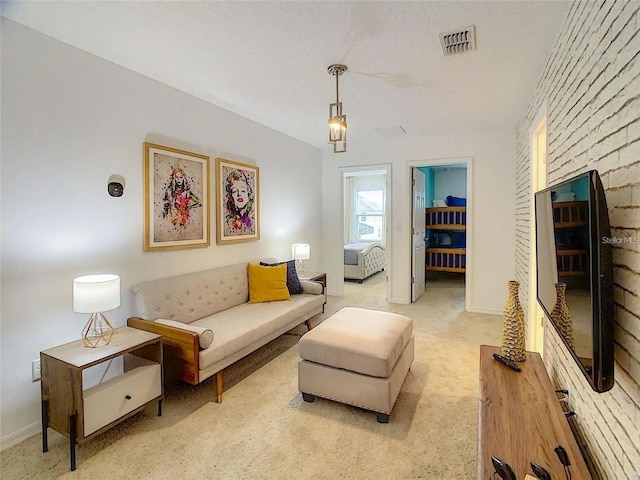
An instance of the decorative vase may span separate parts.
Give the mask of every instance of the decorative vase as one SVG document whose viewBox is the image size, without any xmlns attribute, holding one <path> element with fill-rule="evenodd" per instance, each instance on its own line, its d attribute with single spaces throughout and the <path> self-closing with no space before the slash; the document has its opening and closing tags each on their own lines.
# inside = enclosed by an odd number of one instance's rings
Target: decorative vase
<svg viewBox="0 0 640 480">
<path fill-rule="evenodd" d="M 501 354 L 511 360 L 520 362 L 526 360 L 525 351 L 525 335 L 524 312 L 519 300 L 519 282 L 515 281 L 508 281 L 508 297 L 504 308 L 503 325 L 503 332 Z"/>
<path fill-rule="evenodd" d="M 561 282 L 555 284 L 556 294 L 556 303 L 550 315 L 551 319 L 554 323 L 570 347 L 574 349 L 573 324 L 566 300 L 566 290 L 567 284 Z"/>
</svg>

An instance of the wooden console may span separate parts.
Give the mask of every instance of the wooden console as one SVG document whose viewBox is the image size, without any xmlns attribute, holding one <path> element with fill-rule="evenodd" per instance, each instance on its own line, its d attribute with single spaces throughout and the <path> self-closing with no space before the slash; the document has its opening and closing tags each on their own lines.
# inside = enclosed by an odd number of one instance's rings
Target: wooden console
<svg viewBox="0 0 640 480">
<path fill-rule="evenodd" d="M 500 347 L 482 345 L 480 349 L 480 369 L 478 447 L 478 480 L 491 479 L 494 472 L 491 456 L 495 456 L 511 466 L 518 479 L 524 479 L 526 474 L 533 474 L 529 462 L 534 462 L 548 470 L 552 478 L 561 480 L 567 478 L 563 467 L 554 451 L 555 446 L 562 445 L 568 454 L 571 463 L 570 470 L 572 480 L 590 480 L 591 476 L 542 361 L 539 353 L 527 352 L 526 361 L 517 363 L 522 372 L 516 372 L 493 359 L 493 353 L 500 353 Z"/>
</svg>

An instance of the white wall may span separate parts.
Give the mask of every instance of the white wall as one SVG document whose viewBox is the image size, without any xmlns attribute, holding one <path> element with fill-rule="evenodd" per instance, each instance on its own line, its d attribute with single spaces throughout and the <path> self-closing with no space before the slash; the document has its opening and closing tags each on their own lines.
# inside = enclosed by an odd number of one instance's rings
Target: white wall
<svg viewBox="0 0 640 480">
<path fill-rule="evenodd" d="M 453 168 L 449 169 L 438 169 L 434 170 L 434 199 L 445 200 L 447 196 L 454 196 L 460 198 L 466 198 L 467 194 L 467 188 L 466 181 L 467 172 L 465 168 Z"/>
<path fill-rule="evenodd" d="M 472 184 L 473 200 L 473 248 L 476 254 L 466 262 L 471 262 L 471 278 L 467 288 L 471 288 L 470 306 L 473 311 L 501 313 L 506 299 L 507 282 L 513 278 L 515 183 L 515 139 L 513 131 L 506 130 L 472 134 L 403 137 L 376 144 L 360 145 L 350 144 L 348 152 L 343 154 L 323 153 L 323 170 L 322 175 L 324 268 L 327 273 L 329 293 L 341 295 L 343 290 L 343 256 L 340 219 L 342 212 L 341 199 L 342 177 L 339 169 L 343 167 L 392 163 L 391 198 L 392 212 L 387 247 L 391 249 L 391 264 L 388 269 L 391 283 L 391 301 L 398 303 L 408 303 L 410 299 L 410 211 L 409 162 L 459 157 L 473 157 L 473 179 Z"/>
<path fill-rule="evenodd" d="M 612 237 L 636 239 L 635 243 L 613 244 L 615 384 L 609 392 L 600 394 L 593 391 L 553 328 L 545 328 L 545 364 L 556 387 L 569 390 L 569 408 L 576 412 L 575 420 L 580 440 L 600 477 L 606 479 L 637 479 L 640 474 L 640 244 L 636 242 L 640 235 L 640 61 L 638 53 L 640 42 L 640 4 L 636 2 L 577 2 L 572 5 L 518 132 L 517 192 L 516 275 L 521 284 L 522 303 L 528 310 L 530 231 L 532 213 L 530 206 L 531 173 L 530 132 L 536 121 L 537 112 L 546 106 L 547 118 L 547 164 L 548 184 L 552 185 L 585 171 L 595 169 L 599 171 L 607 199 Z"/>
<path fill-rule="evenodd" d="M 130 285 L 144 280 L 264 257 L 290 258 L 292 242 L 310 243 L 314 256 L 308 263 L 309 270 L 321 269 L 321 187 L 316 180 L 321 174 L 321 151 L 164 85 L 63 44 L 2 18 L 2 131 L 1 344 L 1 418 L 3 447 L 23 435 L 37 432 L 40 415 L 40 384 L 31 382 L 31 361 L 38 358 L 41 350 L 78 338 L 87 316 L 72 312 L 71 289 L 73 277 L 90 273 L 113 272 L 122 276 L 122 306 L 107 315 L 115 326 L 124 325 L 131 312 Z M 220 156 L 260 166 L 261 236 L 260 241 L 221 246 L 215 246 L 215 227 L 211 228 L 212 245 L 208 248 L 143 253 L 143 141 L 150 141 L 211 156 L 212 190 L 214 175 L 214 158 Z M 125 196 L 112 199 L 105 190 L 110 174 L 122 174 L 126 180 Z M 211 224 L 215 225 L 215 208 L 211 208 Z"/>
</svg>

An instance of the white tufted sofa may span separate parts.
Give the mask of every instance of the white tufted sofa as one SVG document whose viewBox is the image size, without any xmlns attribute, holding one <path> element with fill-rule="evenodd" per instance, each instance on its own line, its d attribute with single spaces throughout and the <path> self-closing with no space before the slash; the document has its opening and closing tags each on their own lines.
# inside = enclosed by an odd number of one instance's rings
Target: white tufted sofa
<svg viewBox="0 0 640 480">
<path fill-rule="evenodd" d="M 301 281 L 304 290 L 303 294 L 291 295 L 291 300 L 262 303 L 248 303 L 249 291 L 247 262 L 213 269 L 144 282 L 133 286 L 134 300 L 134 317 L 128 319 L 129 326 L 161 334 L 165 348 L 165 363 L 168 372 L 175 371 L 183 381 L 195 385 L 216 374 L 217 401 L 221 403 L 223 369 L 281 335 L 304 322 L 311 328 L 310 318 L 322 312 L 324 300 L 322 283 Z M 198 333 L 178 327 L 157 323 L 158 319 L 169 320 L 213 331 L 213 342 L 206 348 L 201 350 Z"/>
</svg>

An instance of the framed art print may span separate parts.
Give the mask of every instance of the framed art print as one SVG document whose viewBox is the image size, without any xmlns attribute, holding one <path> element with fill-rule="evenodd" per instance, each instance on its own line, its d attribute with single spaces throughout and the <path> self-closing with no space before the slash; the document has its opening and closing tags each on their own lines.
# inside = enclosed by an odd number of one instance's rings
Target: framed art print
<svg viewBox="0 0 640 480">
<path fill-rule="evenodd" d="M 145 234 L 144 247 L 145 251 L 177 248 L 206 247 L 210 245 L 210 190 L 209 186 L 210 160 L 208 156 L 144 142 L 144 190 Z"/>
<path fill-rule="evenodd" d="M 217 213 L 216 238 L 218 244 L 255 240 L 260 239 L 259 210 L 259 167 L 220 158 L 216 158 L 216 209 Z"/>
</svg>

